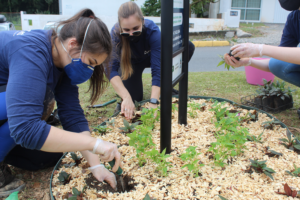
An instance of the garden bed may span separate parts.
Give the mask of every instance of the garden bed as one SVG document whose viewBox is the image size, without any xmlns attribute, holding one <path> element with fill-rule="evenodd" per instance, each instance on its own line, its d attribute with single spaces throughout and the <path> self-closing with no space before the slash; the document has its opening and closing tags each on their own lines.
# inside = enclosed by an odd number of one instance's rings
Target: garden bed
<svg viewBox="0 0 300 200">
<path fill-rule="evenodd" d="M 300 162 L 298 153 L 281 145 L 279 139 L 286 138 L 287 128 L 282 124 L 271 124 L 271 129 L 266 129 L 272 121 L 271 116 L 266 113 L 256 111 L 244 106 L 239 107 L 235 104 L 226 103 L 222 104 L 207 99 L 196 99 L 189 101 L 188 116 L 188 126 L 178 125 L 178 114 L 176 100 L 173 101 L 172 138 L 172 151 L 169 157 L 165 159 L 169 162 L 165 176 L 157 170 L 157 163 L 153 162 L 150 157 L 146 157 L 146 162 L 140 166 L 136 153 L 135 147 L 129 145 L 130 138 L 118 128 L 123 127 L 123 117 L 120 115 L 113 117 L 115 126 L 106 124 L 109 129 L 103 136 L 98 132 L 93 132 L 92 136 L 116 143 L 122 156 L 123 164 L 123 170 L 129 181 L 124 184 L 128 184 L 127 192 L 109 192 L 103 189 L 108 184 L 96 182 L 88 168 L 89 166 L 83 158 L 77 166 L 70 163 L 75 163 L 70 153 L 65 154 L 53 171 L 50 187 L 52 199 L 63 199 L 68 197 L 74 187 L 81 192 L 87 184 L 87 187 L 81 197 L 85 199 L 142 199 L 148 194 L 151 198 L 160 199 L 220 199 L 220 195 L 225 198 L 230 199 L 286 199 L 287 195 L 277 194 L 276 192 L 284 193 L 284 186 L 285 182 L 293 189 L 300 191 L 300 179 L 291 175 L 285 171 L 293 172 L 294 164 L 299 168 Z M 240 119 L 238 130 L 247 130 L 249 138 L 255 140 L 245 142 L 242 151 L 239 155 L 231 154 L 218 163 L 216 147 L 214 152 L 211 147 L 216 145 L 218 134 L 224 126 L 216 127 L 218 121 L 217 117 L 219 113 L 213 110 L 219 105 L 220 109 L 227 107 L 228 112 L 223 119 L 227 119 L 231 116 Z M 182 155 L 191 147 L 195 147 L 197 154 L 194 158 L 200 170 L 194 173 L 187 168 L 182 168 L 185 164 L 190 164 L 189 160 L 184 160 Z M 250 159 L 260 161 L 265 160 L 268 167 L 272 169 L 277 173 L 272 173 L 273 180 L 265 174 L 257 172 L 252 169 Z M 157 120 L 151 133 L 156 150 L 159 150 L 160 138 L 160 124 Z M 71 175 L 65 185 L 59 182 L 58 177 L 62 171 Z M 270 150 L 275 151 L 281 155 L 270 156 Z M 195 104 L 200 109 L 194 109 Z M 222 101 L 224 99 L 216 99 Z M 222 119 L 219 119 L 220 124 Z"/>
</svg>

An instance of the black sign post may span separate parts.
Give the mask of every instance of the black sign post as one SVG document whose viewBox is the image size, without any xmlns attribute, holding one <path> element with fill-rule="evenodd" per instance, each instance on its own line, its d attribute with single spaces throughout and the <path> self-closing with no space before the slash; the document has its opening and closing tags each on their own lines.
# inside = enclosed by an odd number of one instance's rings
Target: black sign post
<svg viewBox="0 0 300 200">
<path fill-rule="evenodd" d="M 189 0 L 162 0 L 161 3 L 161 134 L 160 149 L 162 152 L 165 148 L 167 153 L 171 153 L 171 129 L 172 107 L 172 87 L 179 82 L 179 124 L 187 124 L 187 103 L 188 81 L 188 52 L 189 30 Z"/>
</svg>

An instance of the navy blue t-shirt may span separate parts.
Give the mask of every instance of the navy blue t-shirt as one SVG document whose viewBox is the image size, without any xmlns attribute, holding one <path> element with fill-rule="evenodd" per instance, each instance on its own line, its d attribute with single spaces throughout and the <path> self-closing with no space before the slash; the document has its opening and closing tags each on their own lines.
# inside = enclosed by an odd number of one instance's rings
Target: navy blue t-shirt
<svg viewBox="0 0 300 200">
<path fill-rule="evenodd" d="M 8 122 L 12 137 L 17 144 L 29 149 L 41 149 L 49 133 L 51 126 L 41 119 L 43 111 L 43 103 L 45 96 L 47 86 L 54 91 L 55 97 L 57 103 L 60 119 L 64 129 L 69 131 L 76 132 L 89 131 L 88 123 L 85 117 L 79 102 L 78 87 L 71 84 L 69 79 L 64 72 L 53 65 L 51 38 L 52 31 L 36 30 L 31 31 L 4 31 L 0 32 L 0 85 L 7 85 L 6 94 L 6 101 Z"/>
<path fill-rule="evenodd" d="M 280 45 L 278 46 L 287 47 L 297 47 L 300 42 L 300 11 L 298 10 L 294 10 L 296 11 L 292 11 L 288 16 L 283 32 Z"/>
<path fill-rule="evenodd" d="M 161 42 L 161 33 L 158 26 L 151 20 L 145 19 L 144 26 L 142 33 L 138 42 L 130 42 L 131 54 L 131 61 L 132 65 L 146 67 L 151 67 L 152 79 L 152 85 L 160 87 L 160 74 Z M 119 76 L 118 71 L 120 67 L 120 57 L 121 53 L 120 44 L 120 36 L 117 35 L 117 30 L 119 27 L 118 23 L 113 26 L 111 32 L 111 36 L 113 44 L 113 59 L 110 63 L 110 76 L 109 81 L 115 76 Z"/>
</svg>

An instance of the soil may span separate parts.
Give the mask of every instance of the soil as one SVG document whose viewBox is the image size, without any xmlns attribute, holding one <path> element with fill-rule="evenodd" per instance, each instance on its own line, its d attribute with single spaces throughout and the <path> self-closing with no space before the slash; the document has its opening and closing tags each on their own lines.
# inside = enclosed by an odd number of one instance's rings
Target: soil
<svg viewBox="0 0 300 200">
<path fill-rule="evenodd" d="M 91 174 L 85 179 L 87 186 L 91 187 L 89 188 L 94 188 L 98 191 L 103 191 L 113 193 L 122 193 L 124 192 L 122 186 L 120 178 L 120 176 L 115 173 L 114 173 L 116 177 L 117 181 L 117 190 L 115 190 L 106 182 L 100 182 Z M 134 190 L 135 190 L 135 186 L 137 185 L 134 181 L 133 177 L 132 177 L 125 175 L 123 178 L 125 192 L 130 192 Z"/>
</svg>

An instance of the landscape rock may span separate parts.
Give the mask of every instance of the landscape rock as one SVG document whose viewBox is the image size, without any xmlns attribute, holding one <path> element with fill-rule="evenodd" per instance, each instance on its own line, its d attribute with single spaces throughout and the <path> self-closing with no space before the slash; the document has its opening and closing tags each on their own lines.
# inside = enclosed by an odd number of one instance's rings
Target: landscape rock
<svg viewBox="0 0 300 200">
<path fill-rule="evenodd" d="M 225 36 L 226 38 L 230 38 L 234 37 L 235 33 L 232 31 L 228 31 L 230 32 L 226 32 Z"/>
<path fill-rule="evenodd" d="M 245 32 L 240 29 L 237 29 L 237 33 L 236 33 L 238 38 L 240 38 L 251 37 L 252 35 L 252 34 Z"/>
</svg>

